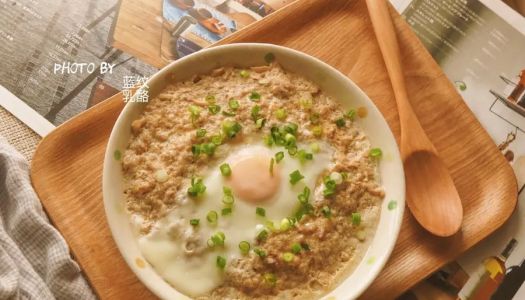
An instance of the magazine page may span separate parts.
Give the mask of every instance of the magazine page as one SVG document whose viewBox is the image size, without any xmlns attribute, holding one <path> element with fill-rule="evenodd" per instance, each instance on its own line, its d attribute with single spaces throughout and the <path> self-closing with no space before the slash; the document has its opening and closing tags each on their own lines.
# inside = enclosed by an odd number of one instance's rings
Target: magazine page
<svg viewBox="0 0 525 300">
<path fill-rule="evenodd" d="M 398 1 L 396 8 L 404 8 L 403 16 L 443 70 L 446 75 L 455 85 L 469 107 L 498 146 L 500 150 L 514 170 L 517 178 L 519 193 L 518 207 L 510 219 L 497 231 L 458 259 L 438 272 L 411 292 L 419 299 L 435 299 L 439 293 L 443 299 L 515 299 L 525 299 L 525 186 L 525 57 L 522 53 L 525 49 L 525 20 L 501 2 L 497 1 L 459 0 L 438 1 L 432 0 Z M 484 2 L 489 2 L 492 7 L 488 7 Z"/>
<path fill-rule="evenodd" d="M 92 0 L 44 1 L 24 0 L 12 1 L 0 0 L 0 87 L 8 97 L 0 97 L 0 104 L 42 136 L 72 117 L 122 90 L 124 86 L 143 81 L 172 60 L 194 52 L 256 21 L 288 4 L 292 0 L 197 0 L 193 1 L 175 0 L 152 1 L 146 0 Z"/>
</svg>

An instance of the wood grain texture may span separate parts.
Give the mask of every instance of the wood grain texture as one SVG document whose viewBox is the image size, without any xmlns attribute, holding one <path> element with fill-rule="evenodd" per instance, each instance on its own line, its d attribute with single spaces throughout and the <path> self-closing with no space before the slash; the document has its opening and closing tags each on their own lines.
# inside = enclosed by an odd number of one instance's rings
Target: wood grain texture
<svg viewBox="0 0 525 300">
<path fill-rule="evenodd" d="M 409 98 L 422 126 L 440 154 L 451 173 L 464 205 L 464 222 L 460 232 L 449 238 L 437 238 L 423 231 L 407 210 L 399 238 L 391 258 L 378 278 L 364 294 L 362 299 L 392 299 L 484 238 L 505 222 L 515 208 L 517 197 L 517 186 L 511 169 L 492 141 L 436 64 L 401 18 L 392 9 L 400 45 Z M 62 233 L 99 296 L 103 299 L 145 299 L 153 297 L 128 269 L 115 246 L 105 220 L 101 191 L 101 182 L 103 155 L 111 128 L 123 105 L 120 97 L 113 97 L 59 127 L 45 138 L 37 149 L 32 166 L 32 178 L 34 186 L 51 219 Z M 222 41 L 221 43 L 246 42 L 263 42 L 279 44 L 302 51 L 319 58 L 337 68 L 358 84 L 379 107 L 397 138 L 399 138 L 399 122 L 392 90 L 370 22 L 364 1 L 331 0 L 328 5 L 326 0 L 301 0 Z"/>
</svg>

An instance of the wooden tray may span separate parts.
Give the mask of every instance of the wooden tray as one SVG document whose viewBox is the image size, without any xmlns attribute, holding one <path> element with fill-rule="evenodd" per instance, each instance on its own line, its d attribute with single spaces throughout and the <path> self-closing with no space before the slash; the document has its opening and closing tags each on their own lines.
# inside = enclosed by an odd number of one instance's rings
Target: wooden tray
<svg viewBox="0 0 525 300">
<path fill-rule="evenodd" d="M 407 210 L 397 244 L 391 258 L 379 277 L 365 293 L 362 299 L 390 299 L 398 295 L 484 238 L 504 223 L 514 210 L 517 198 L 517 185 L 511 168 L 434 61 L 401 18 L 392 10 L 399 37 L 409 92 L 415 111 L 423 126 L 450 170 L 463 202 L 465 215 L 462 231 L 451 238 L 436 238 L 421 229 Z M 48 135 L 40 144 L 33 159 L 32 178 L 34 186 L 50 218 L 62 233 L 95 290 L 102 299 L 144 299 L 153 297 L 128 268 L 118 252 L 107 226 L 102 203 L 101 180 L 103 157 L 107 139 L 116 118 L 123 106 L 121 96 L 115 96 L 72 119 Z M 251 41 L 275 43 L 297 49 L 319 58 L 343 72 L 359 85 L 373 100 L 385 116 L 395 135 L 399 137 L 398 118 L 391 88 L 367 13 L 364 1 L 330 0 L 301 0 L 221 42 L 226 43 Z"/>
</svg>

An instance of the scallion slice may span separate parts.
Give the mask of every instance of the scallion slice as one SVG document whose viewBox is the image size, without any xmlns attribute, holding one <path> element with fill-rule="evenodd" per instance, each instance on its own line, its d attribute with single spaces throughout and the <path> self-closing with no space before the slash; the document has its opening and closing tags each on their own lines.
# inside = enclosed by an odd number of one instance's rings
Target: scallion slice
<svg viewBox="0 0 525 300">
<path fill-rule="evenodd" d="M 230 176 L 232 171 L 231 170 L 230 166 L 228 165 L 230 164 L 224 163 L 221 165 L 220 166 L 220 170 L 222 175 L 226 177 Z"/>
<path fill-rule="evenodd" d="M 217 223 L 218 217 L 218 216 L 217 212 L 212 210 L 213 211 L 209 211 L 206 217 L 207 221 L 213 224 Z"/>
<path fill-rule="evenodd" d="M 230 207 L 226 207 L 221 210 L 221 215 L 223 216 L 230 215 L 232 212 L 232 208 Z"/>
<path fill-rule="evenodd" d="M 249 99 L 252 101 L 257 102 L 261 99 L 261 95 L 256 91 L 252 91 L 250 94 Z"/>
<path fill-rule="evenodd" d="M 266 213 L 265 209 L 260 207 L 256 207 L 256 215 L 263 217 L 267 216 L 266 215 Z"/>
<path fill-rule="evenodd" d="M 242 126 L 237 122 L 229 120 L 226 120 L 222 122 L 222 130 L 223 132 L 227 137 L 232 138 L 236 136 L 242 129 Z"/>
<path fill-rule="evenodd" d="M 249 242 L 245 241 L 241 241 L 238 246 L 242 254 L 245 255 L 249 253 L 251 246 Z"/>
<path fill-rule="evenodd" d="M 198 226 L 200 222 L 200 220 L 198 219 L 191 219 L 190 221 L 190 225 L 194 226 Z"/>
<path fill-rule="evenodd" d="M 369 156 L 373 158 L 378 159 L 382 157 L 382 150 L 379 148 L 372 148 L 369 153 Z"/>
<path fill-rule="evenodd" d="M 292 185 L 294 185 L 298 182 L 304 178 L 304 176 L 298 171 L 300 170 L 295 170 L 289 175 L 290 179 L 291 180 L 289 180 Z"/>
<path fill-rule="evenodd" d="M 228 187 L 223 187 L 223 197 L 222 202 L 226 205 L 231 205 L 234 203 L 234 199 L 232 190 Z"/>
<path fill-rule="evenodd" d="M 330 218 L 332 214 L 331 209 L 327 206 L 323 206 L 323 209 L 322 207 L 321 211 L 324 216 L 324 217 L 329 218 Z"/>
<path fill-rule="evenodd" d="M 283 158 L 284 160 L 284 152 L 280 151 L 281 152 L 277 152 L 275 155 L 275 160 L 278 164 Z"/>
<path fill-rule="evenodd" d="M 189 196 L 193 197 L 197 197 L 202 195 L 206 191 L 206 187 L 204 184 L 202 179 L 201 178 L 197 178 L 193 177 L 191 181 L 191 185 L 188 189 L 187 192 Z"/>
<path fill-rule="evenodd" d="M 293 253 L 289 252 L 285 252 L 284 254 L 283 252 L 282 258 L 284 261 L 288 263 L 293 261 L 295 257 L 295 255 Z"/>
<path fill-rule="evenodd" d="M 205 97 L 205 101 L 209 104 L 212 105 L 216 103 L 216 99 L 214 95 L 208 95 Z"/>
<path fill-rule="evenodd" d="M 216 264 L 219 269 L 224 269 L 226 265 L 227 261 L 226 258 L 225 258 L 221 256 L 217 256 L 216 260 Z"/>
<path fill-rule="evenodd" d="M 267 256 L 267 254 L 265 250 L 261 248 L 257 247 L 253 249 L 254 253 L 258 255 L 259 257 L 263 258 Z"/>
<path fill-rule="evenodd" d="M 301 252 L 302 248 L 300 244 L 298 243 L 294 243 L 293 245 L 292 243 L 291 249 L 292 253 L 297 254 Z"/>
<path fill-rule="evenodd" d="M 215 104 L 213 105 L 209 105 L 208 107 L 208 111 L 213 115 L 214 115 L 220 112 L 221 108 L 219 105 L 215 105 Z"/>
<path fill-rule="evenodd" d="M 287 113 L 285 109 L 281 108 L 282 109 L 277 109 L 275 112 L 275 116 L 278 120 L 282 121 L 286 119 L 287 115 Z"/>
<path fill-rule="evenodd" d="M 354 212 L 356 213 L 352 213 L 351 216 L 352 224 L 355 226 L 359 226 L 361 223 L 361 214 L 358 212 Z"/>
<path fill-rule="evenodd" d="M 248 78 L 250 76 L 250 72 L 246 70 L 241 70 L 239 73 L 240 77 L 244 78 Z"/>
<path fill-rule="evenodd" d="M 207 132 L 206 129 L 202 128 L 200 128 L 196 130 L 196 136 L 200 138 L 201 138 L 205 136 Z"/>
<path fill-rule="evenodd" d="M 229 108 L 235 111 L 236 110 L 240 107 L 240 105 L 239 101 L 236 100 L 232 98 L 232 99 L 229 100 L 228 104 Z"/>
</svg>

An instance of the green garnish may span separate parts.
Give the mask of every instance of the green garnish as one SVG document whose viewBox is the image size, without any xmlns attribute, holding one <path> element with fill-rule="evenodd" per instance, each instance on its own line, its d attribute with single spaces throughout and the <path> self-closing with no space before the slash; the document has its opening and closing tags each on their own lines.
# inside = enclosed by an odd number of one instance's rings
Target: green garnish
<svg viewBox="0 0 525 300">
<path fill-rule="evenodd" d="M 339 128 L 344 127 L 346 123 L 344 118 L 340 118 L 336 120 L 335 123 Z"/>
<path fill-rule="evenodd" d="M 294 243 L 293 245 L 292 243 L 291 249 L 292 253 L 296 254 L 300 253 L 300 252 L 302 249 L 301 245 L 298 243 Z"/>
<path fill-rule="evenodd" d="M 120 160 L 121 160 L 122 155 L 120 151 L 121 150 L 115 150 L 113 154 L 115 160 L 119 161 Z"/>
<path fill-rule="evenodd" d="M 382 150 L 379 148 L 372 148 L 369 153 L 369 156 L 372 158 L 377 158 L 377 159 L 382 157 Z"/>
<path fill-rule="evenodd" d="M 220 112 L 221 108 L 219 105 L 209 105 L 208 108 L 209 112 L 214 115 Z"/>
<path fill-rule="evenodd" d="M 221 269 L 224 269 L 226 265 L 226 262 L 227 264 L 226 258 L 225 258 L 221 256 L 217 256 L 216 263 L 217 267 Z"/>
<path fill-rule="evenodd" d="M 233 138 L 242 130 L 242 126 L 237 122 L 229 120 L 226 120 L 222 122 L 222 130 L 225 135 L 230 138 Z"/>
<path fill-rule="evenodd" d="M 275 59 L 275 55 L 274 54 L 270 52 L 271 53 L 267 53 L 264 57 L 264 59 L 267 64 L 271 64 Z"/>
<path fill-rule="evenodd" d="M 295 156 L 297 152 L 297 148 L 294 144 L 293 146 L 289 146 L 288 149 L 288 154 L 291 156 Z"/>
<path fill-rule="evenodd" d="M 313 159 L 313 155 L 312 153 L 308 153 L 304 150 L 302 149 L 297 152 L 297 156 L 300 162 L 303 163 L 308 160 L 312 160 Z"/>
<path fill-rule="evenodd" d="M 240 77 L 244 78 L 248 78 L 250 76 L 250 72 L 246 70 L 241 70 L 239 73 Z"/>
<path fill-rule="evenodd" d="M 286 133 L 284 137 L 286 147 L 287 146 L 292 146 L 296 145 L 296 138 L 293 134 L 289 133 Z"/>
<path fill-rule="evenodd" d="M 206 187 L 203 183 L 203 181 L 201 178 L 197 178 L 193 177 L 191 180 L 191 185 L 188 189 L 187 192 L 189 196 L 193 197 L 197 197 L 202 195 L 206 191 Z"/>
<path fill-rule="evenodd" d="M 265 273 L 263 276 L 265 282 L 270 285 L 274 286 L 275 285 L 277 281 L 277 277 L 272 273 Z"/>
<path fill-rule="evenodd" d="M 223 137 L 220 135 L 216 135 L 212 136 L 210 140 L 211 140 L 212 143 L 218 146 L 222 144 L 223 140 Z"/>
<path fill-rule="evenodd" d="M 232 98 L 232 99 L 229 100 L 228 104 L 229 108 L 235 111 L 236 110 L 240 107 L 240 103 L 236 100 Z"/>
<path fill-rule="evenodd" d="M 355 118 L 357 114 L 356 110 L 352 109 L 350 109 L 345 115 L 348 119 L 352 121 L 356 119 Z"/>
<path fill-rule="evenodd" d="M 216 223 L 218 219 L 218 215 L 216 211 L 212 211 L 208 212 L 208 213 L 206 217 L 207 221 L 213 224 L 214 223 Z"/>
<path fill-rule="evenodd" d="M 281 108 L 282 109 L 277 109 L 274 114 L 275 114 L 275 116 L 278 120 L 282 121 L 286 119 L 287 115 L 287 113 L 285 109 Z"/>
<path fill-rule="evenodd" d="M 360 213 L 356 212 L 354 213 L 352 213 L 351 216 L 352 224 L 355 226 L 359 226 L 361 223 L 361 217 Z"/>
<path fill-rule="evenodd" d="M 285 231 L 291 228 L 292 224 L 292 223 L 289 218 L 283 218 L 281 221 L 280 225 L 280 229 L 281 231 Z"/>
<path fill-rule="evenodd" d="M 264 217 L 266 216 L 266 212 L 264 208 L 258 207 L 256 207 L 256 214 L 259 216 Z"/>
<path fill-rule="evenodd" d="M 268 232 L 267 230 L 263 230 L 259 232 L 256 238 L 258 241 L 262 241 L 266 240 L 266 239 L 268 236 Z"/>
<path fill-rule="evenodd" d="M 261 119 L 257 119 L 256 122 L 256 128 L 261 129 L 263 126 L 264 128 L 265 122 L 266 124 L 266 119 L 264 118 L 259 118 Z"/>
<path fill-rule="evenodd" d="M 271 158 L 270 162 L 269 171 L 271 175 L 272 177 L 273 175 L 273 171 L 275 160 L 274 158 Z"/>
<path fill-rule="evenodd" d="M 222 175 L 226 177 L 230 176 L 232 172 L 230 167 L 229 164 L 225 163 L 224 162 L 221 166 L 220 164 L 220 170 Z"/>
<path fill-rule="evenodd" d="M 208 155 L 209 156 L 213 155 L 216 149 L 216 145 L 213 143 L 203 143 L 205 144 L 201 144 L 201 152 Z"/>
<path fill-rule="evenodd" d="M 304 176 L 297 170 L 295 170 L 289 175 L 290 179 L 291 180 L 289 180 L 292 185 L 294 185 L 298 182 L 304 178 Z"/>
<path fill-rule="evenodd" d="M 282 258 L 284 261 L 288 263 L 293 261 L 293 260 L 295 256 L 293 253 L 289 252 L 285 252 L 284 254 L 283 252 Z"/>
<path fill-rule="evenodd" d="M 307 110 L 312 108 L 313 104 L 313 103 L 312 99 L 307 99 L 305 98 L 300 100 L 300 104 L 302 108 Z"/>
<path fill-rule="evenodd" d="M 277 152 L 275 155 L 275 160 L 278 164 L 284 157 L 284 152 L 280 151 L 281 152 Z"/>
<path fill-rule="evenodd" d="M 200 128 L 196 130 L 196 136 L 200 138 L 201 138 L 205 136 L 207 132 L 206 129 L 202 128 Z"/>
<path fill-rule="evenodd" d="M 242 254 L 244 255 L 248 254 L 251 247 L 250 243 L 246 241 L 241 241 L 238 246 Z"/>
<path fill-rule="evenodd" d="M 255 122 L 259 119 L 259 115 L 261 108 L 259 105 L 254 105 L 251 110 L 251 117 L 254 122 Z"/>
<path fill-rule="evenodd" d="M 310 190 L 306 185 L 302 193 L 298 195 L 298 199 L 301 204 L 307 204 L 308 202 L 311 191 Z"/>
<path fill-rule="evenodd" d="M 225 234 L 222 232 L 217 232 L 210 237 L 212 238 L 210 238 L 213 243 L 214 246 L 224 246 L 225 238 Z"/>
<path fill-rule="evenodd" d="M 257 247 L 253 249 L 254 253 L 258 255 L 259 257 L 263 258 L 267 256 L 267 254 L 265 250 L 261 248 Z"/>
<path fill-rule="evenodd" d="M 330 218 L 332 213 L 331 214 L 331 209 L 327 206 L 323 206 L 323 209 L 322 207 L 321 211 L 324 216 L 324 217 L 329 218 Z"/>
<path fill-rule="evenodd" d="M 198 226 L 200 222 L 200 220 L 198 219 L 191 219 L 190 221 L 190 225 L 194 226 Z"/>
<path fill-rule="evenodd" d="M 228 187 L 223 187 L 223 197 L 222 202 L 226 205 L 231 205 L 234 203 L 234 199 L 232 190 Z"/>
<path fill-rule="evenodd" d="M 311 143 L 310 145 L 310 149 L 313 151 L 311 152 L 318 153 L 320 152 L 320 147 L 318 143 Z"/>
<path fill-rule="evenodd" d="M 393 210 L 393 209 L 397 208 L 397 202 L 395 200 L 391 200 L 388 204 L 388 208 L 389 210 Z"/>
<path fill-rule="evenodd" d="M 252 101 L 257 102 L 261 99 L 261 95 L 256 91 L 252 91 L 250 94 L 249 99 Z"/>
<path fill-rule="evenodd" d="M 205 97 L 205 101 L 209 104 L 211 105 L 215 104 L 216 100 L 215 96 L 213 95 L 208 95 Z"/>
<path fill-rule="evenodd" d="M 321 126 L 314 126 L 312 129 L 312 134 L 317 137 L 318 137 L 322 136 L 323 132 L 323 130 Z"/>
<path fill-rule="evenodd" d="M 271 135 L 268 135 L 263 138 L 264 140 L 265 145 L 269 146 L 269 147 L 273 145 L 273 139 Z"/>
<path fill-rule="evenodd" d="M 193 105 L 190 105 L 188 108 L 189 113 L 190 111 L 190 115 L 192 123 L 196 123 L 194 122 L 199 118 L 201 110 L 201 108 L 197 106 Z"/>
<path fill-rule="evenodd" d="M 230 215 L 232 212 L 232 208 L 230 207 L 225 207 L 227 208 L 223 208 L 221 211 L 221 215 L 223 216 Z"/>
<path fill-rule="evenodd" d="M 334 194 L 336 189 L 336 181 L 330 178 L 330 176 L 325 176 L 323 182 L 324 182 L 324 186 L 323 195 L 326 197 L 330 196 Z"/>
</svg>

